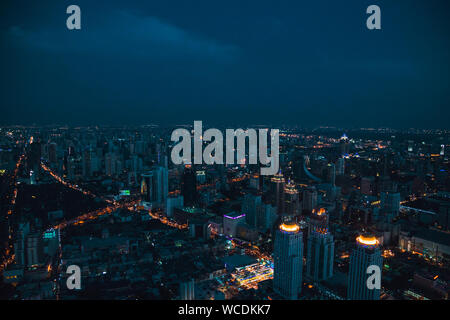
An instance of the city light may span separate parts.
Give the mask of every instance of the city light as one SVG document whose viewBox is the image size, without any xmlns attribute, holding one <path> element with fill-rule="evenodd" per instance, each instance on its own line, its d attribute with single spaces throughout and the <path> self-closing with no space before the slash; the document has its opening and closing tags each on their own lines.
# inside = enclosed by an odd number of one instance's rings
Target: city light
<svg viewBox="0 0 450 320">
<path fill-rule="evenodd" d="M 366 237 L 362 235 L 359 235 L 356 240 L 361 244 L 369 246 L 374 246 L 379 244 L 379 241 L 374 237 Z"/>
<path fill-rule="evenodd" d="M 287 232 L 297 232 L 301 229 L 300 228 L 297 224 L 288 224 L 284 223 L 280 225 L 280 230 Z"/>
</svg>

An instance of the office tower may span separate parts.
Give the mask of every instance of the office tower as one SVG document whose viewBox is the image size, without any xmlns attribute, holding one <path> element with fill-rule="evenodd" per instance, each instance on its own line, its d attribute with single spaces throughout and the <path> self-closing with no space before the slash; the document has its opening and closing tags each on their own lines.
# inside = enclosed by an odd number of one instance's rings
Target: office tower
<svg viewBox="0 0 450 320">
<path fill-rule="evenodd" d="M 440 153 L 440 156 L 444 156 L 445 154 L 445 145 L 442 144 L 441 147 L 439 155 Z"/>
<path fill-rule="evenodd" d="M 193 278 L 191 281 L 184 282 L 180 283 L 180 296 L 181 300 L 194 300 L 195 298 L 195 283 Z"/>
<path fill-rule="evenodd" d="M 310 234 L 312 230 L 317 229 L 324 229 L 328 228 L 329 215 L 328 214 L 325 208 L 314 208 L 311 213 L 311 214 L 308 219 L 308 235 Z"/>
<path fill-rule="evenodd" d="M 25 232 L 20 230 L 17 234 L 17 238 L 15 242 L 14 243 L 14 259 L 16 264 L 20 266 L 25 266 L 26 262 L 25 257 Z"/>
<path fill-rule="evenodd" d="M 301 290 L 302 282 L 303 252 L 303 235 L 298 224 L 291 222 L 284 222 L 279 227 L 275 234 L 274 251 L 274 278 L 273 280 L 274 290 L 287 299 L 296 300 Z"/>
<path fill-rule="evenodd" d="M 283 175 L 280 169 L 279 173 L 278 173 L 271 178 L 271 183 L 272 187 L 271 194 L 273 200 L 273 204 L 277 207 L 277 213 L 280 215 L 284 213 L 284 205 L 283 201 L 284 195 L 284 190 L 285 180 Z"/>
<path fill-rule="evenodd" d="M 344 175 L 345 171 L 345 159 L 341 157 L 336 162 L 336 175 Z"/>
<path fill-rule="evenodd" d="M 276 222 L 277 216 L 276 207 L 275 207 L 270 204 L 265 204 L 263 203 L 260 210 L 257 213 L 257 226 L 261 231 L 265 232 L 273 227 L 275 220 Z"/>
<path fill-rule="evenodd" d="M 90 169 L 90 173 L 91 175 L 95 173 L 97 173 L 101 171 L 101 163 L 100 159 L 95 153 L 91 152 Z"/>
<path fill-rule="evenodd" d="M 242 210 L 241 210 L 246 216 L 246 222 L 249 226 L 253 227 L 257 227 L 257 223 L 258 211 L 262 210 L 262 199 L 260 195 L 248 194 L 244 196 L 244 197 L 242 205 Z"/>
<path fill-rule="evenodd" d="M 304 190 L 303 195 L 303 200 L 302 202 L 303 206 L 303 210 L 308 212 L 312 212 L 312 211 L 317 205 L 317 190 L 313 187 L 311 187 Z"/>
<path fill-rule="evenodd" d="M 152 208 L 160 207 L 165 207 L 168 195 L 168 172 L 166 168 L 157 166 L 158 167 L 153 167 L 151 171 L 142 175 L 141 190 L 142 199 L 144 203 L 150 204 Z"/>
<path fill-rule="evenodd" d="M 84 149 L 82 160 L 82 171 L 83 177 L 91 177 L 92 175 L 91 155 L 91 152 L 90 147 L 85 150 Z"/>
<path fill-rule="evenodd" d="M 166 211 L 166 215 L 169 217 L 172 217 L 175 208 L 180 209 L 182 209 L 184 206 L 184 201 L 183 196 L 169 196 L 167 199 Z"/>
<path fill-rule="evenodd" d="M 42 152 L 41 143 L 37 141 L 34 141 L 30 144 L 29 149 L 28 161 L 29 169 L 32 170 L 36 171 L 38 170 L 40 166 L 41 156 Z"/>
<path fill-rule="evenodd" d="M 114 153 L 108 152 L 110 153 L 105 154 L 105 174 L 108 176 L 115 176 L 117 171 L 116 168 L 116 156 Z"/>
<path fill-rule="evenodd" d="M 182 178 L 181 192 L 184 199 L 184 202 L 185 206 L 191 207 L 196 205 L 197 201 L 197 190 L 196 177 L 195 172 L 191 165 L 186 165 L 184 169 L 184 172 Z"/>
<path fill-rule="evenodd" d="M 50 163 L 55 164 L 57 161 L 57 147 L 56 143 L 53 142 L 48 145 L 48 159 Z"/>
<path fill-rule="evenodd" d="M 68 178 L 71 180 L 75 179 L 75 178 L 77 174 L 77 160 L 73 157 L 69 157 L 67 161 L 67 166 Z"/>
<path fill-rule="evenodd" d="M 356 238 L 356 247 L 352 252 L 350 259 L 350 265 L 348 281 L 347 299 L 352 300 L 378 300 L 380 296 L 380 289 L 375 289 L 377 288 L 370 289 L 367 284 L 368 277 L 372 274 L 367 272 L 369 266 L 378 266 L 381 274 L 382 266 L 382 260 L 381 251 L 379 247 L 379 241 L 373 236 L 361 235 Z"/>
<path fill-rule="evenodd" d="M 306 277 L 316 282 L 322 281 L 332 277 L 333 273 L 334 251 L 334 240 L 328 229 L 328 215 L 325 210 L 322 208 L 318 210 L 314 210 L 310 222 L 307 250 L 307 256 Z"/>
<path fill-rule="evenodd" d="M 296 186 L 293 182 L 289 180 L 284 189 L 284 214 L 291 217 L 297 216 L 300 212 L 299 192 Z"/>
<path fill-rule="evenodd" d="M 336 168 L 335 164 L 331 163 L 329 163 L 327 167 L 327 174 L 328 182 L 333 186 L 335 185 L 336 175 Z"/>
<path fill-rule="evenodd" d="M 300 153 L 295 155 L 294 156 L 292 167 L 294 178 L 297 181 L 303 181 L 304 177 L 305 177 L 304 168 L 304 162 L 305 162 L 304 158 L 304 154 Z"/>
<path fill-rule="evenodd" d="M 349 140 L 346 134 L 344 133 L 342 137 L 340 139 L 339 147 L 340 151 L 340 155 L 347 155 L 349 152 L 350 147 Z"/>
<path fill-rule="evenodd" d="M 27 266 L 30 267 L 35 265 L 39 265 L 40 261 L 40 237 L 39 233 L 33 233 L 29 235 L 28 235 L 26 239 L 26 250 Z"/>
</svg>

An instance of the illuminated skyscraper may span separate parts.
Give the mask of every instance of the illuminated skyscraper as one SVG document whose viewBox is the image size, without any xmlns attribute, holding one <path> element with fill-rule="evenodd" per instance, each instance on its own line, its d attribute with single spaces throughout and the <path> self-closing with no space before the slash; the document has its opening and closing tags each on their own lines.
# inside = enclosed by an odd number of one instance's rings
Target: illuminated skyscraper
<svg viewBox="0 0 450 320">
<path fill-rule="evenodd" d="M 281 224 L 275 235 L 274 250 L 274 277 L 273 282 L 275 291 L 287 299 L 296 300 L 301 290 L 302 282 L 303 252 L 303 235 L 298 224 L 291 222 L 286 222 Z"/>
<path fill-rule="evenodd" d="M 298 190 L 293 182 L 289 181 L 284 188 L 284 213 L 288 216 L 292 217 L 297 215 L 301 213 L 300 212 L 299 194 Z"/>
<path fill-rule="evenodd" d="M 247 194 L 244 198 L 242 205 L 242 211 L 246 216 L 246 222 L 249 226 L 254 227 L 258 226 L 257 225 L 257 220 L 259 211 L 262 210 L 262 200 L 261 196 L 252 194 Z"/>
<path fill-rule="evenodd" d="M 335 165 L 336 169 L 336 175 L 344 175 L 345 169 L 345 159 L 341 157 L 337 160 Z"/>
<path fill-rule="evenodd" d="M 369 266 L 378 266 L 380 271 L 382 270 L 382 260 L 381 251 L 379 247 L 379 242 L 374 236 L 366 236 L 360 235 L 356 240 L 356 247 L 353 251 L 350 258 L 350 267 L 348 280 L 347 299 L 352 300 L 378 300 L 380 297 L 380 289 L 370 289 L 367 283 L 368 278 L 371 274 L 367 272 Z"/>
<path fill-rule="evenodd" d="M 149 173 L 142 174 L 141 191 L 142 198 L 145 203 L 149 204 L 152 208 L 159 207 L 165 207 L 168 195 L 168 172 L 166 168 L 157 166 L 159 167 L 154 167 Z"/>
<path fill-rule="evenodd" d="M 345 155 L 349 153 L 350 146 L 349 144 L 349 140 L 346 134 L 344 133 L 340 139 L 340 145 L 339 143 L 340 153 L 341 155 Z"/>
<path fill-rule="evenodd" d="M 310 220 L 309 234 L 307 248 L 307 254 L 306 277 L 316 282 L 325 280 L 329 278 L 333 275 L 334 249 L 334 241 L 333 237 L 328 230 L 328 216 L 325 209 L 313 210 L 313 215 Z"/>
<path fill-rule="evenodd" d="M 285 180 L 283 175 L 280 169 L 280 172 L 272 177 L 271 179 L 272 187 L 271 194 L 272 192 L 273 203 L 276 207 L 277 209 L 277 213 L 280 215 L 284 213 L 284 190 Z"/>
</svg>

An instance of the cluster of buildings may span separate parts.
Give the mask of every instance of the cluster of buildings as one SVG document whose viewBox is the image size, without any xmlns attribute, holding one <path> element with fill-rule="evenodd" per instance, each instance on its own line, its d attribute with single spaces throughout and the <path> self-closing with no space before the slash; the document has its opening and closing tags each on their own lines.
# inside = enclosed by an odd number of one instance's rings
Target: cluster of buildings
<svg viewBox="0 0 450 320">
<path fill-rule="evenodd" d="M 314 130 L 284 128 L 280 135 L 280 171 L 272 176 L 260 176 L 260 166 L 251 164 L 221 165 L 188 164 L 174 165 L 169 159 L 172 145 L 169 128 L 144 126 L 135 128 L 21 128 L 2 131 L 0 155 L 0 185 L 5 194 L 12 194 L 11 181 L 16 181 L 14 203 L 9 195 L 3 200 L 1 210 L 6 212 L 2 225 L 8 246 L 4 251 L 3 279 L 5 284 L 14 286 L 14 295 L 24 298 L 63 298 L 186 299 L 424 299 L 447 298 L 449 280 L 450 200 L 450 163 L 446 154 L 448 135 L 442 132 L 401 132 L 385 130 L 352 130 L 346 135 L 330 128 Z M 69 291 L 64 285 L 67 275 L 63 272 L 70 264 L 81 265 L 84 288 L 80 291 Z M 379 270 L 381 286 L 367 287 L 368 272 L 374 265 Z M 39 288 L 30 297 L 23 293 L 28 286 Z M 24 157 L 15 177 L 16 160 L 22 152 Z M 52 197 L 43 197 L 49 190 L 56 194 Z"/>
</svg>

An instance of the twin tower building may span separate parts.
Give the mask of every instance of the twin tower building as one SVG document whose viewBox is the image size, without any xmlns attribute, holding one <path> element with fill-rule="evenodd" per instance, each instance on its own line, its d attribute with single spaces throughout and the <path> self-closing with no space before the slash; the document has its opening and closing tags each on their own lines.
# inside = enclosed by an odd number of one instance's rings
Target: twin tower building
<svg viewBox="0 0 450 320">
<path fill-rule="evenodd" d="M 286 299 L 297 300 L 301 291 L 303 278 L 303 262 L 304 252 L 303 233 L 299 225 L 292 221 L 284 221 L 275 232 L 274 251 L 274 276 L 273 283 L 275 291 Z M 306 260 L 305 278 L 315 283 L 330 279 L 333 275 L 334 251 L 334 240 L 332 235 L 328 230 L 328 215 L 324 209 L 313 210 L 308 230 Z M 351 300 L 377 300 L 380 296 L 380 289 L 374 288 L 367 285 L 367 280 L 370 275 L 367 271 L 369 266 L 376 265 L 381 269 L 382 263 L 381 252 L 378 241 L 374 238 L 360 235 L 357 239 L 356 247 L 353 251 L 350 258 L 350 268 L 348 278 L 347 298 Z"/>
</svg>

